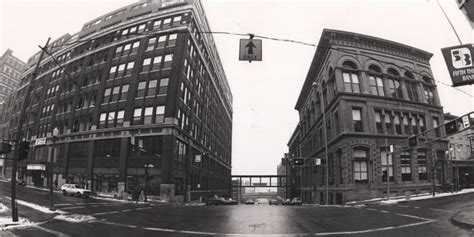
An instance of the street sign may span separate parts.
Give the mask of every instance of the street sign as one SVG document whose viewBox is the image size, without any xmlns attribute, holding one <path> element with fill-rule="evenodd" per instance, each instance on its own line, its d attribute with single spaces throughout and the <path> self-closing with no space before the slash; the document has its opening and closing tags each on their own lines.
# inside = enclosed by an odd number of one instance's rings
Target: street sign
<svg viewBox="0 0 474 237">
<path fill-rule="evenodd" d="M 239 60 L 242 61 L 250 61 L 248 62 L 255 61 L 262 61 L 262 40 L 260 39 L 240 39 L 240 43 Z"/>
<path fill-rule="evenodd" d="M 474 84 L 474 62 L 473 64 L 474 49 L 472 43 L 463 45 L 445 48 L 441 49 L 451 77 L 452 81 L 454 87 L 458 86 Z"/>
<path fill-rule="evenodd" d="M 318 165 L 316 166 L 321 165 L 321 159 L 320 158 L 316 158 L 315 161 L 315 165 Z"/>
<path fill-rule="evenodd" d="M 195 154 L 195 162 L 197 163 L 201 162 L 201 154 L 197 154 L 196 156 Z"/>
<path fill-rule="evenodd" d="M 45 145 L 46 143 L 46 138 L 37 138 L 35 141 L 35 146 L 41 145 Z"/>
<path fill-rule="evenodd" d="M 462 120 L 464 129 L 470 127 L 470 124 L 469 115 L 466 115 L 462 117 Z"/>
</svg>

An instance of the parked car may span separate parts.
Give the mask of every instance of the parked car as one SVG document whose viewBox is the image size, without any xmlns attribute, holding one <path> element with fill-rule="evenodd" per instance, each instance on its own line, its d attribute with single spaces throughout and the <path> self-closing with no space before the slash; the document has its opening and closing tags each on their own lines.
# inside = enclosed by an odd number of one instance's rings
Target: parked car
<svg viewBox="0 0 474 237">
<path fill-rule="evenodd" d="M 80 185 L 76 184 L 64 184 L 61 186 L 61 190 L 64 195 L 72 195 L 80 197 L 86 197 L 86 198 L 90 196 L 92 192 L 90 190 L 82 188 Z"/>
<path fill-rule="evenodd" d="M 293 198 L 293 200 L 291 201 L 291 205 L 302 205 L 302 201 L 301 198 L 297 197 Z"/>
<path fill-rule="evenodd" d="M 229 199 L 225 199 L 226 203 L 226 205 L 236 205 L 239 203 L 237 201 L 231 198 L 227 198 Z"/>
<path fill-rule="evenodd" d="M 292 199 L 287 199 L 283 201 L 282 204 L 283 205 L 292 205 L 291 200 Z"/>
<path fill-rule="evenodd" d="M 256 203 L 259 204 L 269 204 L 269 200 L 266 198 L 260 198 L 256 200 Z"/>
<path fill-rule="evenodd" d="M 26 186 L 26 182 L 24 180 L 20 179 L 17 180 L 17 185 L 22 186 Z"/>
<path fill-rule="evenodd" d="M 277 199 L 270 199 L 269 204 L 272 205 L 278 205 L 279 204 Z"/>
<path fill-rule="evenodd" d="M 222 197 L 212 197 L 210 198 L 209 198 L 204 201 L 206 205 L 216 205 L 214 206 L 221 205 L 225 205 L 227 204 L 226 200 Z"/>
<path fill-rule="evenodd" d="M 246 204 L 251 205 L 255 204 L 254 200 L 252 199 L 248 199 L 243 203 Z"/>
</svg>

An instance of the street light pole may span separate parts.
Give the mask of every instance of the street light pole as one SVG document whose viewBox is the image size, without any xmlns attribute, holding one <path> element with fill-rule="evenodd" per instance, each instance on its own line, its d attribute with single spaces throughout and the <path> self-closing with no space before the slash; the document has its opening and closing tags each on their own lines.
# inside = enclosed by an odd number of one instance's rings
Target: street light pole
<svg viewBox="0 0 474 237">
<path fill-rule="evenodd" d="M 51 151 L 50 159 L 48 163 L 49 171 L 48 177 L 49 179 L 49 187 L 50 201 L 50 205 L 49 210 L 54 211 L 55 211 L 54 203 L 53 186 L 53 162 L 55 162 L 55 145 L 56 139 L 59 133 L 59 131 L 57 127 L 56 126 L 53 130 L 53 133 Z"/>
<path fill-rule="evenodd" d="M 327 131 L 326 122 L 325 105 L 323 100 L 323 96 L 321 92 L 320 96 L 320 100 L 322 113 L 323 119 L 324 134 L 325 154 L 325 162 L 326 160 L 325 169 L 325 204 L 328 205 L 329 203 L 329 176 L 328 171 L 329 173 L 328 147 Z M 316 82 L 313 82 L 312 87 L 316 88 L 318 85 L 321 86 L 321 84 Z M 322 89 L 320 86 L 321 91 L 322 93 Z"/>
</svg>

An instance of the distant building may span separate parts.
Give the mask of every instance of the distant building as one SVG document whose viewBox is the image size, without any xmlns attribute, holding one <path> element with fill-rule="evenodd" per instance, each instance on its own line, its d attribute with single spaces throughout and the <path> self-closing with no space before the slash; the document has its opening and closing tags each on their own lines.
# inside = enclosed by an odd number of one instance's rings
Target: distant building
<svg viewBox="0 0 474 237">
<path fill-rule="evenodd" d="M 457 0 L 458 6 L 459 8 L 465 15 L 472 28 L 474 29 L 474 0 Z"/>
<path fill-rule="evenodd" d="M 325 132 L 327 130 L 329 193 L 327 202 L 339 204 L 354 200 L 368 199 L 387 195 L 387 181 L 390 182 L 390 195 L 403 195 L 407 192 L 412 193 L 426 193 L 432 190 L 432 176 L 438 186 L 449 182 L 449 175 L 452 171 L 446 158 L 447 140 L 440 140 L 422 145 L 415 149 L 404 149 L 409 145 L 399 142 L 414 134 L 425 132 L 442 124 L 445 118 L 429 63 L 432 54 L 407 45 L 366 35 L 335 30 L 325 29 L 323 33 L 295 107 L 299 111 L 301 137 L 299 148 L 301 157 L 325 158 Z M 325 204 L 325 166 L 316 167 L 316 176 L 313 182 L 314 190 L 311 197 L 302 197 L 305 202 L 317 201 Z M 437 130 L 424 135 L 433 139 L 443 135 L 443 131 Z M 393 157 L 388 155 L 387 144 L 396 144 Z M 326 124 L 323 124 L 323 107 L 326 117 Z"/>
<path fill-rule="evenodd" d="M 474 129 L 472 128 L 447 137 L 449 141 L 448 148 L 449 146 L 449 159 L 452 163 L 454 180 L 453 181 L 458 188 L 470 187 L 474 182 Z M 445 113 L 445 121 L 451 121 L 459 117 L 449 113 Z"/>
<path fill-rule="evenodd" d="M 282 186 L 280 187 L 278 187 L 277 190 L 278 196 L 284 199 L 285 199 L 289 198 L 289 194 L 287 192 L 289 191 L 286 186 L 287 184 L 287 179 L 279 179 L 278 182 L 278 186 Z M 289 174 L 287 173 L 289 169 L 288 166 L 280 162 L 277 167 L 277 175 L 282 176 L 288 176 Z"/>
<path fill-rule="evenodd" d="M 231 187 L 232 95 L 212 34 L 202 33 L 211 31 L 202 3 L 198 0 L 140 1 L 102 15 L 84 24 L 81 30 L 74 35 L 66 34 L 49 43 L 48 50 L 53 54 L 54 58 L 46 54 L 39 66 L 39 74 L 34 84 L 22 137 L 31 143 L 28 159 L 19 163 L 19 174 L 29 183 L 39 186 L 45 186 L 45 165 L 50 155 L 48 150 L 53 138 L 51 133 L 55 127 L 60 131 L 55 141 L 58 149 L 54 178 L 60 185 L 65 182 L 79 183 L 97 192 L 121 194 L 146 185 L 148 193 L 168 199 L 182 200 L 189 191 L 192 199 L 215 194 L 229 195 Z M 17 131 L 20 105 L 40 54 L 40 51 L 28 60 L 28 67 L 12 107 L 10 139 L 15 137 Z M 10 166 L 6 174 L 11 175 Z"/>
<path fill-rule="evenodd" d="M 9 48 L 0 58 L 0 102 L 5 100 L 6 96 L 15 91 L 19 84 L 20 79 L 26 68 L 26 63 L 14 56 L 13 55 L 13 51 Z"/>
</svg>

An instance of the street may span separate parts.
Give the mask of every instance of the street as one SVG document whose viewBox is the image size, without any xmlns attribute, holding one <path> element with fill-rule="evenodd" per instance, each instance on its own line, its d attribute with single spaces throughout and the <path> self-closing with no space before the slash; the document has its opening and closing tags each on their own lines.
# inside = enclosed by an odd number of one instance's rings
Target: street
<svg viewBox="0 0 474 237">
<path fill-rule="evenodd" d="M 19 216 L 41 224 L 27 228 L 13 229 L 1 234 L 11 234 L 21 236 L 159 236 L 194 235 L 249 235 L 256 234 L 289 235 L 344 235 L 375 236 L 471 236 L 472 232 L 452 225 L 448 220 L 452 215 L 466 207 L 474 205 L 472 201 L 474 194 L 469 194 L 444 198 L 412 202 L 404 204 L 390 205 L 324 206 L 311 205 L 297 206 L 246 205 L 226 206 L 188 206 L 156 203 L 144 204 L 125 203 L 114 201 L 76 198 L 55 193 L 56 208 L 66 212 L 62 217 L 73 216 L 87 217 L 89 219 L 77 223 L 65 221 L 57 217 L 53 219 L 56 214 L 45 214 L 19 204 Z M 26 187 L 19 187 L 19 200 L 38 204 L 47 207 L 49 202 L 48 192 Z M 9 194 L 9 183 L 0 182 L 1 194 Z M 9 200 L 4 198 L 3 203 L 9 207 Z"/>
</svg>

